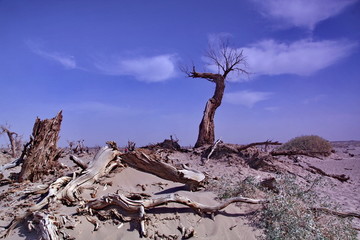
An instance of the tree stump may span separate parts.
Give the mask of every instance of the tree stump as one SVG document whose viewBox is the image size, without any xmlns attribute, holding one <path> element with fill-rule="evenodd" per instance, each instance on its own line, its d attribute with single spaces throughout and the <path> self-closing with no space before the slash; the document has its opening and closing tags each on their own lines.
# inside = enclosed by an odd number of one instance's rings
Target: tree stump
<svg viewBox="0 0 360 240">
<path fill-rule="evenodd" d="M 21 171 L 19 175 L 19 181 L 29 180 L 35 182 L 43 178 L 43 176 L 50 174 L 59 169 L 60 165 L 57 160 L 60 156 L 61 150 L 57 148 L 57 142 L 59 138 L 59 134 L 62 120 L 62 110 L 57 115 L 57 116 L 51 119 L 40 120 L 38 117 L 36 120 L 33 129 L 30 146 L 27 151 L 26 157 L 24 160 Z"/>
</svg>

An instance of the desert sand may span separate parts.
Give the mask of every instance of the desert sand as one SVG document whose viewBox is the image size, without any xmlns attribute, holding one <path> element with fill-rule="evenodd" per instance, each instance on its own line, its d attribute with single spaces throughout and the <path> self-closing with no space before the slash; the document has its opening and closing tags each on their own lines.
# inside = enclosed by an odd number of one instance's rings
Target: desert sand
<svg viewBox="0 0 360 240">
<path fill-rule="evenodd" d="M 259 181 L 277 175 L 271 171 L 256 170 L 249 167 L 243 159 L 232 153 L 220 152 L 216 153 L 204 164 L 200 153 L 202 149 L 184 151 L 164 150 L 170 163 L 174 165 L 183 164 L 205 173 L 209 179 L 209 184 L 199 191 L 193 192 L 188 191 L 182 183 L 176 183 L 162 179 L 156 176 L 127 167 L 121 171 L 116 171 L 100 182 L 95 184 L 97 188 L 96 198 L 112 193 L 136 193 L 153 197 L 159 197 L 174 193 L 178 193 L 202 204 L 215 205 L 222 201 L 217 196 L 224 188 L 234 185 L 250 176 Z M 252 224 L 251 216 L 253 212 L 260 209 L 262 205 L 253 205 L 245 203 L 232 204 L 217 213 L 214 217 L 198 214 L 188 207 L 175 203 L 157 207 L 146 212 L 147 219 L 146 223 L 149 239 L 182 239 L 184 229 L 193 229 L 194 235 L 191 239 L 257 239 L 263 235 L 263 231 Z M 319 195 L 329 196 L 331 200 L 339 204 L 342 211 L 360 212 L 360 142 L 351 141 L 345 142 L 332 142 L 335 152 L 328 157 L 316 158 L 301 156 L 295 159 L 283 156 L 277 158 L 273 164 L 284 171 L 295 174 L 300 180 L 308 176 L 315 178 L 319 175 L 306 170 L 309 165 L 314 166 L 329 174 L 339 175 L 344 174 L 351 178 L 347 181 L 342 182 L 334 178 L 325 176 L 321 177 L 328 187 L 323 187 L 316 189 Z M 55 209 L 51 209 L 68 221 L 61 231 L 70 238 L 83 240 L 98 239 L 140 239 L 139 224 L 135 216 L 128 215 L 133 220 L 122 222 L 113 218 L 105 220 L 96 219 L 99 225 L 96 231 L 94 226 L 85 216 L 77 215 L 77 207 L 68 207 L 62 204 L 57 204 Z M 4 170 L 0 190 L 0 228 L 8 225 L 14 217 L 25 211 L 45 196 L 39 195 L 25 195 L 23 191 L 35 188 L 39 183 L 27 183 L 5 182 L 11 175 L 20 171 L 20 167 Z M 33 219 L 29 217 L 18 225 L 7 239 L 40 239 L 36 230 L 29 231 L 29 222 Z M 69 160 L 69 156 L 65 155 L 60 160 L 64 166 L 62 174 L 70 173 L 78 168 L 74 163 Z M 0 166 L 13 160 L 6 154 L 0 153 Z M 87 199 L 92 199 L 92 189 L 83 189 L 82 196 Z M 93 153 L 80 155 L 85 161 L 89 161 L 95 154 Z M 360 221 L 356 219 L 352 222 L 355 227 L 360 227 Z M 54 176 L 49 176 L 47 184 L 54 180 Z"/>
</svg>

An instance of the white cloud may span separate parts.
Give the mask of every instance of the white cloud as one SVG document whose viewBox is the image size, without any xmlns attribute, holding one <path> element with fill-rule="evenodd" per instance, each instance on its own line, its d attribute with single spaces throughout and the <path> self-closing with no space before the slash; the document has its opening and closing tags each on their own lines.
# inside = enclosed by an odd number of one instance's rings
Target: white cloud
<svg viewBox="0 0 360 240">
<path fill-rule="evenodd" d="M 249 47 L 243 48 L 244 53 L 247 57 L 247 61 L 251 72 L 258 74 L 274 75 L 285 74 L 310 75 L 335 63 L 349 55 L 357 45 L 357 43 L 341 40 L 335 40 L 313 41 L 309 39 L 305 39 L 288 44 L 277 42 L 273 40 L 266 40 L 250 45 Z"/>
<path fill-rule="evenodd" d="M 257 102 L 262 101 L 263 101 L 269 98 L 272 93 L 268 92 L 258 92 L 254 91 L 244 90 L 245 91 L 240 91 L 229 93 L 225 93 L 224 98 L 224 102 L 225 102 L 238 105 L 243 105 L 249 108 L 252 108 Z"/>
<path fill-rule="evenodd" d="M 125 59 L 119 58 L 110 60 L 102 61 L 96 61 L 95 65 L 102 73 L 112 75 L 126 75 L 135 77 L 137 80 L 147 82 L 158 82 L 165 81 L 171 78 L 175 75 L 175 60 L 174 55 L 165 54 L 152 57 L 141 57 L 129 59 Z"/>
<path fill-rule="evenodd" d="M 31 40 L 27 40 L 26 43 L 30 50 L 34 53 L 42 57 L 52 61 L 56 62 L 64 67 L 68 69 L 74 69 L 78 68 L 74 56 L 67 55 L 62 53 L 45 51 L 41 48 L 40 44 L 35 42 Z"/>
<path fill-rule="evenodd" d="M 273 18 L 280 20 L 282 24 L 286 24 L 292 26 L 303 27 L 307 28 L 311 30 L 315 27 L 318 22 L 322 21 L 338 14 L 342 11 L 347 7 L 356 2 L 358 0 L 265 0 L 267 1 L 259 0 L 252 0 L 258 3 L 262 8 L 263 14 L 268 17 Z"/>
</svg>

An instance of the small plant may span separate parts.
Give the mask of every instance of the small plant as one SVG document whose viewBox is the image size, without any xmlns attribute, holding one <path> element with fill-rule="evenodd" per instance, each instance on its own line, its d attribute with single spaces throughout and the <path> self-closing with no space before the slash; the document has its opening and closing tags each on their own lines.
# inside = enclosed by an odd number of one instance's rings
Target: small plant
<svg viewBox="0 0 360 240">
<path fill-rule="evenodd" d="M 327 199 L 320 198 L 312 189 L 315 184 L 306 190 L 295 182 L 295 177 L 286 175 L 278 177 L 278 185 L 279 193 L 268 192 L 268 201 L 264 206 L 263 211 L 259 213 L 258 220 L 260 226 L 264 228 L 265 234 L 264 238 L 268 240 L 283 239 L 327 239 L 331 240 L 340 239 L 344 239 L 348 240 L 357 239 L 356 231 L 351 226 L 349 220 L 340 218 L 336 216 L 326 214 L 321 212 L 315 211 L 316 207 L 321 207 L 334 208 L 334 205 L 330 203 Z"/>
<path fill-rule="evenodd" d="M 254 197 L 256 193 L 257 188 L 257 183 L 255 183 L 255 181 L 254 177 L 247 177 L 247 178 L 242 181 L 241 181 L 236 184 L 227 187 L 219 193 L 219 198 L 222 199 L 226 199 L 239 196 L 246 197 Z"/>
<path fill-rule="evenodd" d="M 278 150 L 293 151 L 304 151 L 309 153 L 310 154 L 328 156 L 331 154 L 332 148 L 330 142 L 318 136 L 314 135 L 309 135 L 307 136 L 302 136 L 294 138 L 280 146 Z"/>
</svg>

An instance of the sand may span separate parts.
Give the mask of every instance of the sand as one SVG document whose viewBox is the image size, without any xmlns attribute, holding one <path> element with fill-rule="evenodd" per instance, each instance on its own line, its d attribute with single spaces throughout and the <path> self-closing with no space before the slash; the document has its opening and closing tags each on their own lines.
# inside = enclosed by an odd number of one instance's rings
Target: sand
<svg viewBox="0 0 360 240">
<path fill-rule="evenodd" d="M 276 174 L 252 169 L 239 159 L 229 153 L 214 159 L 210 159 L 205 165 L 201 165 L 201 157 L 195 152 L 174 152 L 166 152 L 169 162 L 186 164 L 193 168 L 206 173 L 210 177 L 212 185 L 198 192 L 188 192 L 182 184 L 167 181 L 150 174 L 141 172 L 131 168 L 126 168 L 120 172 L 113 173 L 100 184 L 97 184 L 98 190 L 96 198 L 112 193 L 120 192 L 125 193 L 136 193 L 147 194 L 153 197 L 159 197 L 174 193 L 180 194 L 200 203 L 210 205 L 217 205 L 220 201 L 217 197 L 218 192 L 224 188 L 251 176 L 259 181 Z M 263 234 L 262 230 L 255 227 L 249 217 L 254 210 L 259 209 L 259 205 L 239 204 L 230 205 L 220 212 L 212 219 L 208 216 L 201 216 L 188 207 L 173 203 L 147 211 L 147 228 L 149 232 L 150 239 L 181 239 L 181 228 L 193 228 L 195 232 L 194 239 L 256 239 Z M 351 178 L 345 183 L 330 177 L 322 177 L 328 187 L 316 189 L 319 195 L 326 195 L 339 204 L 342 211 L 360 212 L 360 142 L 334 142 L 335 151 L 331 156 L 321 159 L 306 157 L 300 157 L 296 162 L 286 157 L 280 157 L 275 164 L 280 167 L 296 174 L 301 178 L 310 174 L 313 178 L 317 176 L 304 169 L 310 165 L 317 167 L 330 174 L 346 174 Z M 58 215 L 69 216 L 73 220 L 68 223 L 74 227 L 61 229 L 75 239 L 85 240 L 96 239 L 140 239 L 139 224 L 136 219 L 122 224 L 111 219 L 104 221 L 99 221 L 100 225 L 98 230 L 94 232 L 94 226 L 85 217 L 76 215 L 76 207 L 69 207 L 59 204 L 56 210 Z M 41 199 L 39 195 L 24 197 L 23 190 L 34 188 L 37 184 L 32 183 L 22 184 L 13 183 L 0 186 L 0 226 L 5 226 L 16 216 Z M 7 239 L 37 239 L 38 235 L 33 231 L 27 230 L 27 220 L 17 227 Z M 60 161 L 68 167 L 65 171 L 70 172 L 76 168 L 72 162 L 68 160 L 68 156 L 64 156 Z M 12 161 L 6 154 L 0 154 L 0 165 Z M 20 167 L 4 171 L 4 179 L 12 173 L 19 172 Z M 92 190 L 85 190 L 82 195 L 89 199 Z M 354 220 L 354 226 L 360 227 L 360 221 Z M 87 160 L 91 159 L 92 155 L 82 156 Z"/>
</svg>

